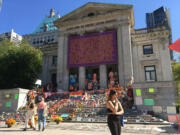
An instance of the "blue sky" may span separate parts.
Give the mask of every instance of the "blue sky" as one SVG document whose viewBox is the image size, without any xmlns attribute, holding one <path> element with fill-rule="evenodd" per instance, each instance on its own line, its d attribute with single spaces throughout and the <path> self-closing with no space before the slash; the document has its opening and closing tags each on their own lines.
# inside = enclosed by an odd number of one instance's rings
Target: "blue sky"
<svg viewBox="0 0 180 135">
<path fill-rule="evenodd" d="M 8 32 L 13 28 L 17 33 L 21 35 L 25 34 L 29 34 L 33 32 L 34 30 L 43 19 L 46 15 L 49 15 L 49 10 L 54 7 L 55 11 L 55 12 L 59 12 L 61 16 L 63 16 L 67 14 L 73 10 L 87 3 L 88 2 L 112 3 L 123 4 L 130 4 L 134 6 L 135 26 L 136 29 L 146 27 L 145 20 L 145 13 L 153 11 L 161 6 L 163 6 L 170 9 L 170 18 L 171 22 L 172 30 L 173 41 L 177 40 L 180 36 L 180 9 L 179 4 L 180 6 L 180 0 L 3 0 L 2 8 L 0 14 L 0 33 L 3 33 Z"/>
</svg>

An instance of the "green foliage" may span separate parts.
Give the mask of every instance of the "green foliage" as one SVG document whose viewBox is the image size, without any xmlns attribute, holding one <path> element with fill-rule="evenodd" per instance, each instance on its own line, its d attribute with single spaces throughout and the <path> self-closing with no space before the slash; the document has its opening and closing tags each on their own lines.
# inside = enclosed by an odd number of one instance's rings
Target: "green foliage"
<svg viewBox="0 0 180 135">
<path fill-rule="evenodd" d="M 40 73 L 42 68 L 42 52 L 39 50 L 29 45 L 28 41 L 22 41 L 22 43 L 16 43 L 18 44 L 13 43 L 6 39 L 1 42 L 0 43 L 0 89 L 15 88 L 19 87 L 22 88 L 26 88 L 30 89 L 33 88 L 34 84 Z"/>
<path fill-rule="evenodd" d="M 178 99 L 177 97 L 177 103 L 180 104 L 180 94 L 179 96 L 180 92 L 180 63 L 179 62 L 175 62 L 173 63 L 172 63 L 173 77 L 176 85 L 177 91 L 177 95 Z"/>
<path fill-rule="evenodd" d="M 173 72 L 173 76 L 175 81 L 180 81 L 180 63 L 176 62 L 175 63 L 174 62 L 172 66 Z"/>
</svg>

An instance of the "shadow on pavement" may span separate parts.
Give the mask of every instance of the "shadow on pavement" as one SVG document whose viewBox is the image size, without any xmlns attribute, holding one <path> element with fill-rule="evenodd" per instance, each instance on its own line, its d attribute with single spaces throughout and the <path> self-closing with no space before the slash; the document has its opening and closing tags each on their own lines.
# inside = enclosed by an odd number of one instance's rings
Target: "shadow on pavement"
<svg viewBox="0 0 180 135">
<path fill-rule="evenodd" d="M 27 131 L 23 131 L 23 128 L 17 129 L 12 129 L 5 127 L 1 127 L 0 130 L 0 132 L 23 132 L 34 131 L 30 129 L 27 129 Z"/>
<path fill-rule="evenodd" d="M 176 127 L 173 126 L 175 125 L 172 125 L 168 127 L 167 126 L 165 127 L 158 127 L 165 132 L 162 133 L 170 133 L 168 134 L 172 133 L 170 134 L 176 134 L 178 132 Z"/>
</svg>

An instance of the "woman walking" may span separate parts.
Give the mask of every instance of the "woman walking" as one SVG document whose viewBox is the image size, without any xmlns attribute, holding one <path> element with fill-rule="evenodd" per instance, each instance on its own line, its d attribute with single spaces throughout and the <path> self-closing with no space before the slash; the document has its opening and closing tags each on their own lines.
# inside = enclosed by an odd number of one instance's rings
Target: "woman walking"
<svg viewBox="0 0 180 135">
<path fill-rule="evenodd" d="M 121 133 L 121 119 L 120 115 L 123 115 L 124 113 L 123 107 L 122 106 L 117 97 L 117 93 L 116 90 L 111 90 L 109 94 L 106 106 L 107 107 L 108 117 L 107 121 L 109 129 L 110 129 L 111 135 L 120 135 Z"/>
<path fill-rule="evenodd" d="M 43 126 L 42 131 L 46 130 L 45 129 L 46 119 L 46 114 L 47 106 L 45 102 L 44 103 L 44 98 L 41 98 L 41 102 L 38 103 L 38 128 L 40 132 L 41 128 L 41 120 L 43 122 Z"/>
</svg>

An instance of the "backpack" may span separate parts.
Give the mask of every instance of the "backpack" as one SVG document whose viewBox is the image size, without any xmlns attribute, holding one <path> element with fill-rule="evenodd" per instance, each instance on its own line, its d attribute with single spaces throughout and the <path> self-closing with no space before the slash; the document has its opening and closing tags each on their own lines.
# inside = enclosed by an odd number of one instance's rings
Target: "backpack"
<svg viewBox="0 0 180 135">
<path fill-rule="evenodd" d="M 34 104 L 32 103 L 30 103 L 29 108 L 32 109 L 34 108 Z"/>
<path fill-rule="evenodd" d="M 42 95 L 37 95 L 35 99 L 35 103 L 37 104 L 37 103 L 41 102 L 42 98 Z"/>
</svg>

